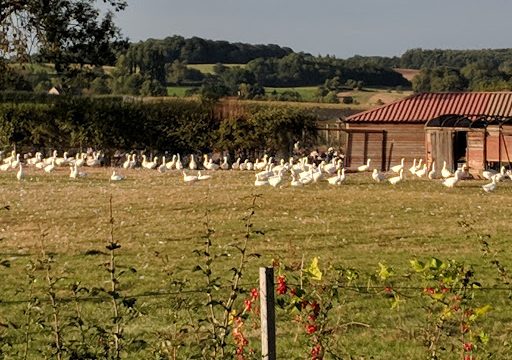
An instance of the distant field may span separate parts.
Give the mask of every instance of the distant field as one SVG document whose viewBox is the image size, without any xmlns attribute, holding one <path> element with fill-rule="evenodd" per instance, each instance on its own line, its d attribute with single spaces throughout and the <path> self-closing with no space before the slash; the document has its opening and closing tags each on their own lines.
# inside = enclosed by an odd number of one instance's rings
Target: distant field
<svg viewBox="0 0 512 360">
<path fill-rule="evenodd" d="M 185 97 L 187 91 L 193 88 L 194 87 L 186 86 L 171 86 L 167 87 L 167 92 L 168 96 L 179 97 Z"/>
<path fill-rule="evenodd" d="M 213 69 L 214 69 L 215 64 L 189 64 L 188 67 L 189 68 L 198 70 L 205 74 L 210 74 L 214 73 Z M 223 64 L 224 66 L 229 67 L 245 67 L 245 64 Z"/>
<path fill-rule="evenodd" d="M 414 69 L 396 68 L 394 70 L 399 73 L 406 79 L 409 81 L 413 81 L 412 80 L 415 76 L 419 74 L 420 70 Z"/>
</svg>

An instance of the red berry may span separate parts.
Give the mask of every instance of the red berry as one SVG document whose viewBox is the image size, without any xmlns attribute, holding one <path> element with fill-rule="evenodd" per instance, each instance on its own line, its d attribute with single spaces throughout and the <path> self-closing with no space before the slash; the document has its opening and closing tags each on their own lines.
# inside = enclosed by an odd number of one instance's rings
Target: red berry
<svg viewBox="0 0 512 360">
<path fill-rule="evenodd" d="M 284 275 L 280 275 L 277 280 L 278 284 L 277 285 L 277 291 L 278 295 L 282 295 L 286 294 L 287 290 L 286 278 Z"/>
<path fill-rule="evenodd" d="M 245 311 L 247 312 L 251 311 L 252 305 L 252 301 L 250 299 L 246 299 L 245 301 L 244 299 Z"/>
<path fill-rule="evenodd" d="M 473 344 L 471 343 L 464 343 L 463 348 L 464 346 L 464 351 L 471 352 L 473 349 Z"/>
<path fill-rule="evenodd" d="M 259 294 L 259 293 L 258 289 L 254 288 L 250 291 L 251 297 L 253 300 L 257 298 L 258 298 Z"/>
<path fill-rule="evenodd" d="M 316 332 L 317 330 L 317 329 L 316 325 L 310 324 L 306 326 L 306 332 L 311 335 L 312 334 Z"/>
</svg>

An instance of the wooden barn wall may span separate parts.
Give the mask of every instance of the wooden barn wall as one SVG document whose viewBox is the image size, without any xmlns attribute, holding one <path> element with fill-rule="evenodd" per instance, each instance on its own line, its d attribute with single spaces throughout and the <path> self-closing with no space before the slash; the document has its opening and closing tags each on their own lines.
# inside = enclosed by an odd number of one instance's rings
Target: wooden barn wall
<svg viewBox="0 0 512 360">
<path fill-rule="evenodd" d="M 467 164 L 469 168 L 470 173 L 477 174 L 481 171 L 485 169 L 485 145 L 486 141 L 485 136 L 486 136 L 485 131 L 470 131 L 467 135 Z"/>
<path fill-rule="evenodd" d="M 501 133 L 501 140 L 500 137 L 500 133 L 497 127 L 488 126 L 487 130 L 486 149 L 486 158 L 487 162 L 511 162 L 512 158 L 512 127 L 508 126 L 504 126 Z"/>
<path fill-rule="evenodd" d="M 367 158 L 372 159 L 372 167 L 378 167 L 387 170 L 392 166 L 400 163 L 401 157 L 405 158 L 406 164 L 412 164 L 414 158 L 425 158 L 425 133 L 423 124 L 359 124 L 351 123 L 346 125 L 348 130 L 386 130 L 385 153 L 385 164 L 382 164 L 382 133 L 368 133 L 366 142 L 364 133 L 351 133 L 352 140 L 351 144 L 347 144 L 348 155 L 347 166 L 352 167 L 356 167 L 365 163 Z"/>
</svg>

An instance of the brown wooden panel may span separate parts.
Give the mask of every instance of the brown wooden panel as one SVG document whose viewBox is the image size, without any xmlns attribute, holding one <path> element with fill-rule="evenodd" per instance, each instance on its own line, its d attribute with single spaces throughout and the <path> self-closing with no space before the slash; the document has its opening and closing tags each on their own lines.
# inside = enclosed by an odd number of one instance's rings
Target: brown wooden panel
<svg viewBox="0 0 512 360">
<path fill-rule="evenodd" d="M 443 165 L 443 162 L 446 161 L 447 167 L 450 171 L 454 169 L 453 151 L 453 132 L 449 130 L 443 130 L 434 130 L 430 132 L 430 141 L 432 145 L 432 160 L 436 162 L 436 170 L 440 171 Z"/>
<path fill-rule="evenodd" d="M 474 174 L 478 174 L 485 169 L 485 132 L 481 131 L 474 131 L 472 132 L 468 132 L 468 156 L 467 165 L 468 163 L 470 173 Z"/>
<path fill-rule="evenodd" d="M 386 130 L 384 143 L 386 149 L 379 148 L 382 143 L 383 136 L 376 138 L 369 133 L 367 153 L 375 164 L 383 164 L 384 169 L 388 169 L 391 166 L 399 163 L 401 158 L 405 158 L 407 164 L 412 163 L 414 158 L 425 158 L 425 133 L 423 124 L 369 124 L 349 124 L 348 128 L 356 130 Z M 364 159 L 364 137 L 355 138 L 356 134 L 352 134 L 354 138 L 351 148 L 351 166 L 356 166 L 356 164 L 363 163 Z M 380 149 L 381 153 L 378 153 L 378 149 Z"/>
</svg>

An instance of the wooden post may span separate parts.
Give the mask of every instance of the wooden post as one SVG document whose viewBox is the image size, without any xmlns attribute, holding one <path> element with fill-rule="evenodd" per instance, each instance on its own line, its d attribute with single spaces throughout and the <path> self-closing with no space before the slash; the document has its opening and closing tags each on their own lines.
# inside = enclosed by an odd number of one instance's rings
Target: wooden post
<svg viewBox="0 0 512 360">
<path fill-rule="evenodd" d="M 262 358 L 264 360 L 276 360 L 275 313 L 274 279 L 274 272 L 272 267 L 268 267 L 266 268 L 262 267 L 259 272 L 260 282 L 260 303 L 261 325 Z"/>
</svg>

